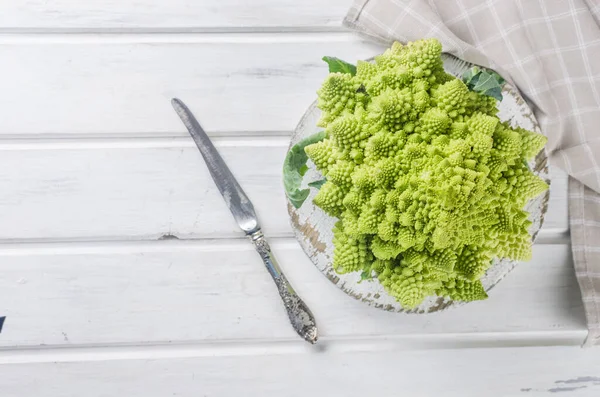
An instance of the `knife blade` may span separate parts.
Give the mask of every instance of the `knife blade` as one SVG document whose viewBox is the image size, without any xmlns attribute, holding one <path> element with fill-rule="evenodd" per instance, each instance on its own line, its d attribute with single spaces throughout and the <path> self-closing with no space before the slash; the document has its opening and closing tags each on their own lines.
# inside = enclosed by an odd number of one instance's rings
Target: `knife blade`
<svg viewBox="0 0 600 397">
<path fill-rule="evenodd" d="M 261 230 L 253 205 L 237 181 L 203 129 L 187 106 L 180 99 L 174 98 L 171 101 L 173 107 L 192 137 L 204 159 L 212 178 L 225 201 L 239 227 L 243 230 L 253 243 L 275 283 L 288 315 L 290 322 L 297 333 L 308 342 L 314 344 L 318 338 L 318 332 L 313 314 L 308 307 L 292 287 L 277 262 L 265 237 Z"/>
</svg>

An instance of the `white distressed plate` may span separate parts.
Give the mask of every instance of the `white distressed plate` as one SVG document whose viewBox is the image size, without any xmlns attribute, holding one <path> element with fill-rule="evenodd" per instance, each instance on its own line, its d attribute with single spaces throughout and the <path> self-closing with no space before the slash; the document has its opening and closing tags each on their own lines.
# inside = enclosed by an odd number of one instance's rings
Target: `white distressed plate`
<svg viewBox="0 0 600 397">
<path fill-rule="evenodd" d="M 369 305 L 389 311 L 412 313 L 429 313 L 464 304 L 447 298 L 433 297 L 426 298 L 421 305 L 410 311 L 404 310 L 396 300 L 388 294 L 376 279 L 361 281 L 360 272 L 339 275 L 335 272 L 331 265 L 333 256 L 332 229 L 337 219 L 329 216 L 311 202 L 317 191 L 312 188 L 310 195 L 300 208 L 296 209 L 288 201 L 288 210 L 295 235 L 305 252 L 320 271 L 333 283 L 349 295 Z M 504 121 L 510 121 L 511 125 L 534 131 L 540 132 L 539 126 L 531 110 L 515 88 L 506 83 L 503 89 L 503 100 L 499 105 L 499 118 Z M 321 130 L 316 124 L 321 115 L 315 101 L 307 110 L 297 127 L 291 139 L 290 147 L 299 141 Z M 530 213 L 532 244 L 542 225 L 549 200 L 549 191 L 546 192 L 528 203 L 526 210 Z M 482 279 L 483 286 L 488 291 L 493 287 L 516 266 L 519 262 L 505 259 L 494 261 Z M 448 54 L 443 54 L 444 66 L 447 72 L 459 77 L 470 65 Z M 530 165 L 533 172 L 550 184 L 546 155 L 543 150 Z M 310 160 L 309 169 L 304 177 L 303 188 L 309 182 L 321 179 L 322 177 Z"/>
</svg>

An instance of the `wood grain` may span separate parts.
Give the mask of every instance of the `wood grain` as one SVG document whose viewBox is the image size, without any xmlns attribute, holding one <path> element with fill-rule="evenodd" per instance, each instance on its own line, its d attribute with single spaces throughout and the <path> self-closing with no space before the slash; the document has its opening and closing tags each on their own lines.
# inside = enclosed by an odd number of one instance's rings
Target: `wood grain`
<svg viewBox="0 0 600 397">
<path fill-rule="evenodd" d="M 380 53 L 382 48 L 348 33 L 339 34 L 171 35 L 45 35 L 16 35 L 0 36 L 0 73 L 11 78 L 4 80 L 0 96 L 1 121 L 0 135 L 20 137 L 46 135 L 108 135 L 112 136 L 187 135 L 169 102 L 172 97 L 179 97 L 189 106 L 208 133 L 237 132 L 241 135 L 268 132 L 291 132 L 308 106 L 316 97 L 316 91 L 327 72 L 327 65 L 320 59 L 327 54 L 354 61 Z"/>
<path fill-rule="evenodd" d="M 170 234 L 183 238 L 206 238 L 242 236 L 209 175 L 203 160 L 190 137 L 184 138 L 113 140 L 94 139 L 82 140 L 0 141 L 0 218 L 0 240 L 20 240 L 31 239 L 54 240 L 85 239 L 106 240 L 139 238 L 154 239 Z M 242 138 L 215 138 L 215 144 L 253 202 L 266 232 L 269 237 L 292 236 L 281 179 L 281 169 L 289 141 L 288 137 Z M 568 230 L 566 215 L 566 178 L 564 173 L 554 172 L 550 203 L 541 239 L 561 240 Z"/>
<path fill-rule="evenodd" d="M 232 340 L 294 341 L 302 344 L 289 324 L 273 283 L 250 242 L 243 240 L 183 241 L 0 245 L 0 302 L 7 319 L 0 340 L 0 346 L 56 346 L 157 343 Z M 314 313 L 324 340 L 344 338 L 400 338 L 399 345 L 425 348 L 487 345 L 505 346 L 511 339 L 525 345 L 540 343 L 580 344 L 585 336 L 585 324 L 581 300 L 575 279 L 568 245 L 539 245 L 534 248 L 533 260 L 518 267 L 490 294 L 490 299 L 444 312 L 421 316 L 385 312 L 365 305 L 339 291 L 317 270 L 293 239 L 272 239 L 272 248 L 286 274 Z M 526 338 L 526 334 L 536 334 L 537 338 Z"/>
<path fill-rule="evenodd" d="M 303 354 L 271 355 L 258 358 L 254 356 L 240 356 L 158 359 L 138 359 L 86 362 L 84 357 L 79 362 L 2 365 L 1 372 L 3 396 L 10 397 L 37 395 L 48 397 L 65 397 L 74 396 L 99 397 L 119 395 L 156 397 L 171 396 L 194 396 L 228 397 L 236 395 L 280 395 L 292 397 L 318 396 L 325 395 L 359 397 L 370 394 L 384 397 L 400 395 L 426 397 L 435 396 L 454 397 L 475 396 L 500 397 L 561 395 L 583 397 L 596 397 L 600 391 L 597 369 L 600 365 L 600 357 L 596 351 L 562 347 L 450 350 L 357 352 L 351 355 L 337 352 L 320 351 L 316 348 Z M 429 373 L 437 374 L 434 382 Z"/>
<path fill-rule="evenodd" d="M 291 0 L 257 0 L 250 2 L 239 0 L 205 0 L 201 1 L 187 0 L 95 0 L 84 1 L 70 0 L 24 0 L 18 1 L 0 0 L 1 11 L 0 16 L 0 29 L 15 31 L 46 30 L 64 30 L 69 29 L 82 31 L 97 30 L 122 30 L 141 29 L 154 31 L 161 30 L 206 30 L 210 28 L 259 28 L 274 27 L 289 29 L 293 28 L 334 29 L 340 27 L 341 21 L 351 4 L 351 0 L 329 0 L 325 2 L 314 0 L 299 2 Z"/>
</svg>

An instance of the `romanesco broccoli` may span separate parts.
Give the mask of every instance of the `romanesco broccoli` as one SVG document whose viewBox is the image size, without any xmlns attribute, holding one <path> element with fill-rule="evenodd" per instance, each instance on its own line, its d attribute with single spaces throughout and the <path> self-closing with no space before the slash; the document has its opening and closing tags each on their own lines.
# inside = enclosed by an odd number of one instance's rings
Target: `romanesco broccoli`
<svg viewBox="0 0 600 397">
<path fill-rule="evenodd" d="M 339 219 L 334 229 L 334 269 L 340 273 L 360 271 L 375 275 L 386 290 L 406 308 L 415 308 L 426 296 L 436 295 L 464 301 L 485 299 L 487 295 L 480 281 L 494 258 L 528 259 L 532 256 L 528 215 L 523 209 L 527 202 L 547 189 L 546 183 L 531 172 L 526 164 L 543 148 L 547 139 L 542 135 L 503 123 L 498 119 L 495 99 L 470 90 L 463 82 L 444 72 L 441 57 L 441 45 L 435 38 L 403 44 L 396 43 L 373 62 L 358 62 L 355 73 L 330 73 L 318 92 L 318 107 L 323 111 L 319 125 L 325 128 L 326 139 L 305 147 L 305 152 L 327 179 L 313 201 L 327 213 Z"/>
</svg>

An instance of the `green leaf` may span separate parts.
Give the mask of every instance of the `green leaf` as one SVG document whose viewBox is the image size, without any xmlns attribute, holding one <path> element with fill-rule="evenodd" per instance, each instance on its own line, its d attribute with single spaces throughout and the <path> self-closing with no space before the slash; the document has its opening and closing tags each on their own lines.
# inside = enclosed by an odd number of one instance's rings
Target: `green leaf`
<svg viewBox="0 0 600 397">
<path fill-rule="evenodd" d="M 301 206 L 308 196 L 310 192 L 309 189 L 296 189 L 291 192 L 286 192 L 290 201 L 294 206 L 296 208 L 300 208 Z"/>
<path fill-rule="evenodd" d="M 300 167 L 299 172 L 301 176 L 304 176 L 305 174 L 308 170 L 308 166 L 305 164 Z"/>
<path fill-rule="evenodd" d="M 480 70 L 477 66 L 474 66 L 465 72 L 464 71 L 462 78 L 465 83 L 468 84 L 477 76 Z"/>
<path fill-rule="evenodd" d="M 326 183 L 327 180 L 326 179 L 322 179 L 320 180 L 319 180 L 308 183 L 308 186 L 313 187 L 317 189 L 320 189 L 324 183 Z"/>
<path fill-rule="evenodd" d="M 505 81 L 499 74 L 493 71 L 481 69 L 475 66 L 463 73 L 462 79 L 470 90 L 492 97 L 500 101 L 502 100 L 502 86 Z"/>
<path fill-rule="evenodd" d="M 499 87 L 494 87 L 489 89 L 482 93 L 485 95 L 490 96 L 498 100 L 498 101 L 502 101 L 503 98 L 502 93 L 502 88 L 498 86 Z"/>
<path fill-rule="evenodd" d="M 372 279 L 372 275 L 371 270 L 363 270 L 361 273 L 360 278 L 361 279 L 357 282 L 360 283 L 365 280 L 368 280 Z"/>
<path fill-rule="evenodd" d="M 356 75 L 356 66 L 335 57 L 324 56 L 322 59 L 324 61 L 329 65 L 329 72 L 332 73 L 338 72 L 343 73 L 348 73 L 352 75 Z"/>
<path fill-rule="evenodd" d="M 488 90 L 493 88 L 500 87 L 497 79 L 493 75 L 486 72 L 482 72 L 476 84 L 474 85 L 473 90 L 481 92 L 484 92 Z"/>
<path fill-rule="evenodd" d="M 321 131 L 302 140 L 292 147 L 286 156 L 283 168 L 283 179 L 285 191 L 288 198 L 295 208 L 300 208 L 310 193 L 310 189 L 300 189 L 303 177 L 308 169 L 307 164 L 308 157 L 303 149 L 307 146 L 322 140 L 327 136 L 325 132 Z"/>
</svg>

